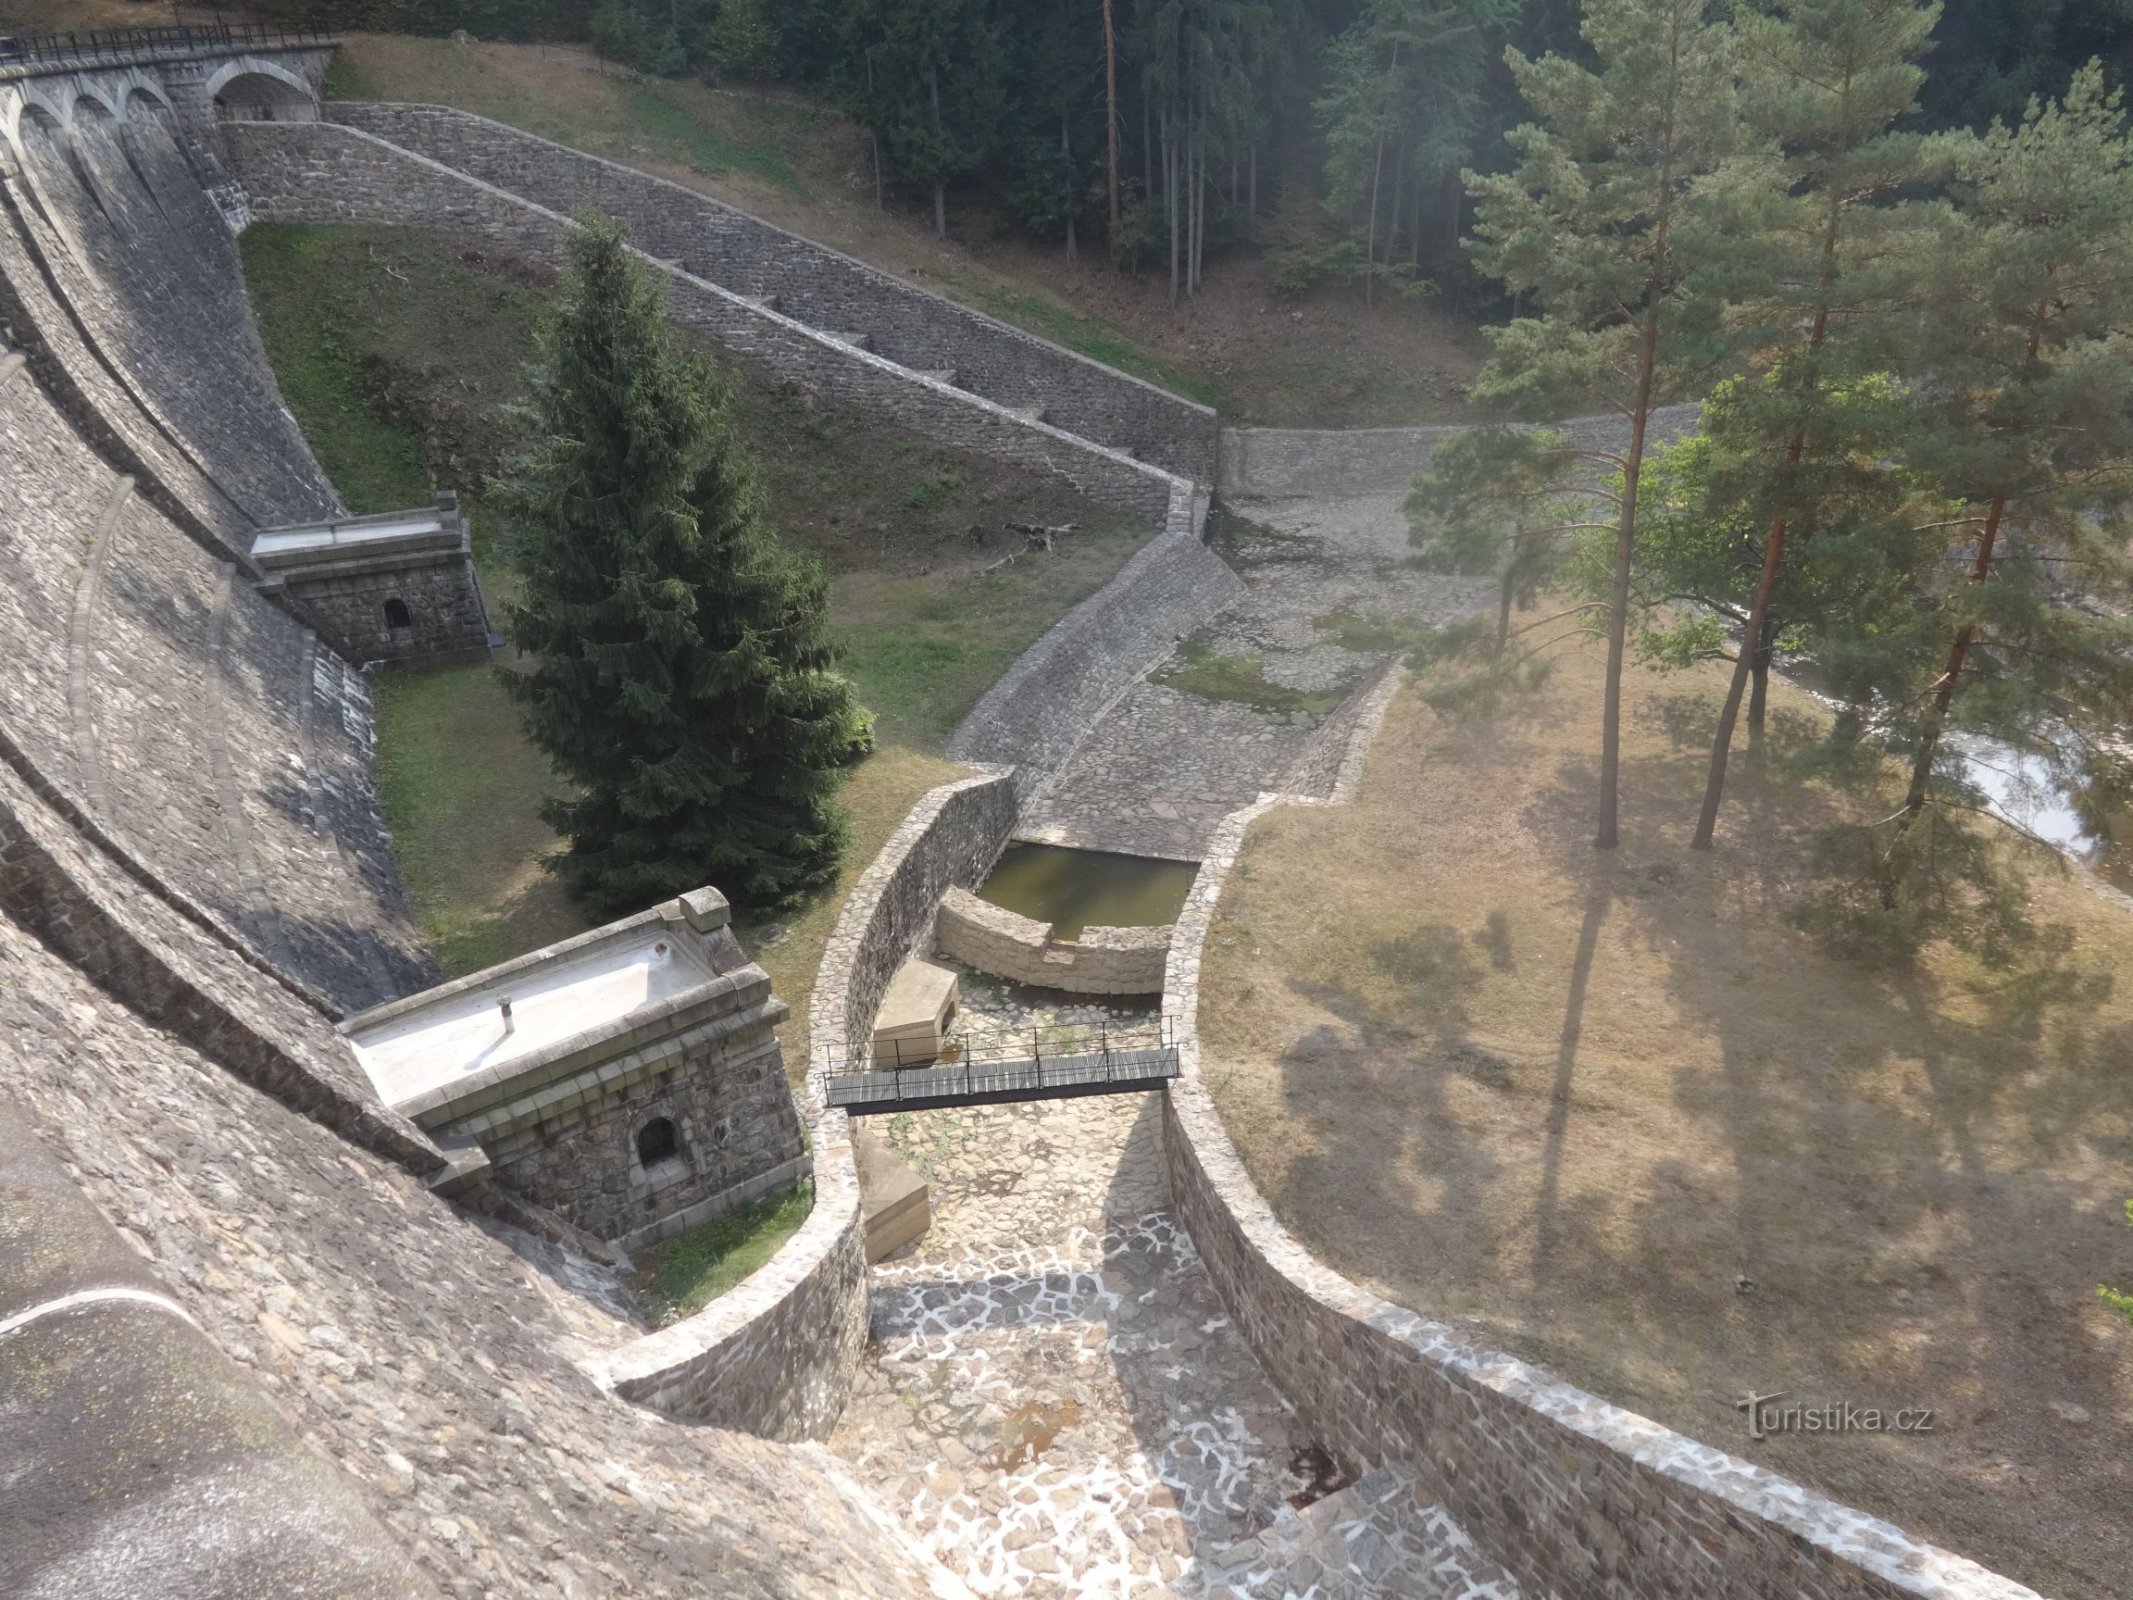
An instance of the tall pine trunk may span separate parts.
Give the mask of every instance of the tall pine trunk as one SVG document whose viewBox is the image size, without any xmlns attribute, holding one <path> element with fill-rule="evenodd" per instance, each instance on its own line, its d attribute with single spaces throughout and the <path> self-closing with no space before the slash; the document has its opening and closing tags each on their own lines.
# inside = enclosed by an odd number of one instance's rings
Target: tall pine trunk
<svg viewBox="0 0 2133 1600">
<path fill-rule="evenodd" d="M 1120 221 L 1119 155 L 1116 57 L 1111 0 L 1101 0 L 1105 47 L 1107 126 L 1107 173 L 1109 234 L 1114 252 Z"/>
<path fill-rule="evenodd" d="M 940 104 L 937 66 L 928 64 L 927 79 L 931 103 L 933 128 L 937 139 L 941 136 L 943 128 Z M 934 214 L 936 238 L 945 241 L 945 184 L 937 179 L 933 186 Z"/>
<path fill-rule="evenodd" d="M 1784 561 L 1791 520 L 1789 511 L 1781 505 L 1767 530 L 1762 568 L 1714 735 L 1707 773 L 1707 787 L 1690 847 L 1701 851 L 1713 848 L 1734 733 L 1746 687 L 1762 647 L 1776 585 Z M 1832 187 L 1824 234 L 1817 306 L 1803 364 L 1802 398 L 1815 394 L 1819 385 L 1815 363 L 1826 338 L 1831 312 L 1830 302 L 1837 275 L 1837 251 L 1842 219 L 1842 195 Z M 1784 460 L 1786 485 L 1789 489 L 1805 452 L 1806 429 L 1804 420 L 1789 439 Z M 1751 727 L 1760 732 L 1759 719 L 1751 718 Z"/>
<path fill-rule="evenodd" d="M 1173 308 L 1178 304 L 1180 284 L 1180 226 L 1176 190 L 1176 174 L 1177 160 L 1176 141 L 1166 113 L 1163 136 L 1164 200 L 1169 232 L 1169 303 Z"/>
<path fill-rule="evenodd" d="M 1655 388 L 1659 316 L 1655 283 L 1653 307 L 1648 311 L 1639 354 L 1638 384 L 1632 410 L 1630 443 L 1624 461 L 1624 483 L 1612 574 L 1603 716 L 1599 818 L 1595 847 L 1605 850 L 1618 846 L 1619 783 L 1622 682 L 1626 652 L 1626 629 L 1635 542 L 1638 491 Z M 1666 222 L 1663 216 L 1659 224 L 1658 259 L 1664 259 Z"/>
<path fill-rule="evenodd" d="M 1060 126 L 1062 159 L 1067 202 L 1066 217 L 1066 256 L 1069 263 L 1078 262 L 1075 210 L 1075 194 L 1068 118 L 1062 113 Z"/>
<path fill-rule="evenodd" d="M 1774 660 L 1775 644 L 1782 625 L 1781 619 L 1774 613 L 1766 617 L 1755 647 L 1747 709 L 1747 725 L 1751 749 L 1759 743 L 1765 730 L 1769 681 Z"/>
</svg>

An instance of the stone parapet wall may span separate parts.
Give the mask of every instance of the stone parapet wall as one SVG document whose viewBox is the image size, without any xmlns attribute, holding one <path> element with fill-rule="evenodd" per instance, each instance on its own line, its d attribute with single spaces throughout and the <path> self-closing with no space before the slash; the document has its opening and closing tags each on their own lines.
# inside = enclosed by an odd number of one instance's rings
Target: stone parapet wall
<svg viewBox="0 0 2133 1600">
<path fill-rule="evenodd" d="M 1177 479 L 1160 469 L 881 357 L 648 255 L 667 288 L 669 318 L 807 388 L 868 409 L 947 445 L 1018 464 L 1054 476 L 1090 500 L 1111 510 L 1157 522 L 1169 512 Z M 429 228 L 472 238 L 521 259 L 556 269 L 563 265 L 570 220 L 556 212 L 357 129 L 337 124 L 240 123 L 227 126 L 225 137 L 257 220 L 327 223 L 370 222 Z"/>
<path fill-rule="evenodd" d="M 1252 822 L 1276 805 L 1329 803 L 1283 793 L 1231 814 L 1216 833 L 1180 918 L 1167 969 L 1164 1008 L 1180 1048 L 1182 1075 L 1164 1097 L 1164 1145 L 1173 1204 L 1254 1353 L 1328 1448 L 1352 1468 L 1405 1460 L 1420 1470 L 1423 1498 L 1440 1505 L 1533 1594 L 1638 1596 L 1640 1600 L 2037 1600 L 2031 1591 L 1753 1464 L 1679 1435 L 1367 1292 L 1320 1263 L 1276 1220 L 1229 1141 L 1206 1087 L 1196 1026 L 1202 953 L 1220 896 Z M 1375 719 L 1359 716 L 1334 802 L 1353 794 Z M 1390 691 L 1379 689 L 1374 716 L 1381 717 Z"/>
<path fill-rule="evenodd" d="M 1328 497 L 1405 492 L 1415 473 L 1428 467 L 1435 446 L 1466 427 L 1455 425 L 1404 428 L 1300 429 L 1226 427 L 1221 430 L 1217 492 L 1233 497 Z M 1627 442 L 1627 422 L 1614 415 L 1551 423 L 1580 447 L 1617 450 Z M 1693 404 L 1662 407 L 1653 414 L 1651 436 L 1656 443 L 1674 439 L 1693 428 L 1699 408 Z"/>
<path fill-rule="evenodd" d="M 922 797 L 853 887 L 829 937 L 808 1008 L 814 1058 L 808 1070 L 806 1108 L 814 1160 L 815 1202 L 808 1218 L 771 1261 L 704 1311 L 586 1364 L 597 1383 L 625 1398 L 671 1415 L 784 1439 L 821 1439 L 842 1411 L 867 1335 L 867 1285 L 861 1197 L 848 1117 L 828 1107 L 825 1079 L 831 1064 L 846 1065 L 855 1039 L 864 1052 L 875 1014 L 895 970 L 930 937 L 935 908 L 949 887 L 979 883 L 1005 846 L 1016 816 L 1013 782 L 1008 774 L 987 774 L 939 786 Z"/>
<path fill-rule="evenodd" d="M 1200 539 L 1207 501 L 1181 480 L 1174 480 L 1162 533 L 1129 560 L 1102 589 L 1069 612 L 1021 655 L 950 734 L 944 748 L 953 759 L 1023 767 L 1025 788 L 1034 787 L 1061 770 L 1104 712 L 1179 641 L 1245 593 L 1242 579 Z"/>
<path fill-rule="evenodd" d="M 463 111 L 439 106 L 335 102 L 326 114 L 565 216 L 590 208 L 627 223 L 638 247 L 739 295 L 774 301 L 778 309 L 822 331 L 868 334 L 877 353 L 910 369 L 953 372 L 957 384 L 1009 408 L 1037 408 L 1058 427 L 1205 483 L 1213 478 L 1217 421 L 1214 411 L 1016 329 L 686 188 Z"/>
<path fill-rule="evenodd" d="M 1027 918 L 958 887 L 950 889 L 940 902 L 933 943 L 937 952 L 985 973 L 1018 983 L 1079 993 L 1154 994 L 1163 989 L 1165 963 L 1172 933 L 1171 927 L 1086 927 L 1072 943 L 1054 943 L 1051 924 Z"/>
</svg>

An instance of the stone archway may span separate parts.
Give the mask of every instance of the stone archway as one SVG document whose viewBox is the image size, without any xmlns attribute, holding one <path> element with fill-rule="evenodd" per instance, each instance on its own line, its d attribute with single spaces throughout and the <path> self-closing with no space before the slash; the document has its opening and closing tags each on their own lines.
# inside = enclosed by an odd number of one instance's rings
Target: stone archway
<svg viewBox="0 0 2133 1600">
<path fill-rule="evenodd" d="M 243 57 L 226 63 L 211 75 L 203 88 L 218 121 L 314 121 L 318 117 L 318 102 L 314 91 L 305 81 L 278 64 L 260 57 Z"/>
</svg>

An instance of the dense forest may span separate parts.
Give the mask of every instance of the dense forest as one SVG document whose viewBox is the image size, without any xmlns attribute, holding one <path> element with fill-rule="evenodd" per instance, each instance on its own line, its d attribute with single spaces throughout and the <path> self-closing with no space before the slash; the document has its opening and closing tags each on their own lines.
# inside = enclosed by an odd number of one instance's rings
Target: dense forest
<svg viewBox="0 0 2133 1600">
<path fill-rule="evenodd" d="M 1407 292 L 1465 271 L 1458 242 L 1473 216 L 1458 173 L 1510 165 L 1504 133 L 1527 118 L 1504 53 L 1584 55 L 1576 0 L 264 0 L 259 12 L 310 25 L 503 39 L 587 40 L 609 58 L 649 74 L 797 86 L 832 99 L 868 132 L 879 198 L 920 207 L 944 233 L 951 203 L 976 204 L 992 225 L 1168 275 L 1173 298 L 1194 293 L 1209 255 L 1247 238 L 1267 249 L 1278 287 L 1295 290 L 1326 279 L 1360 283 L 1366 295 Z M 2133 0 L 1947 0 L 1935 25 L 1918 119 L 1926 129 L 2017 118 L 2031 95 L 2058 92 L 2078 65 L 2099 56 L 2115 81 L 2133 53 Z"/>
</svg>

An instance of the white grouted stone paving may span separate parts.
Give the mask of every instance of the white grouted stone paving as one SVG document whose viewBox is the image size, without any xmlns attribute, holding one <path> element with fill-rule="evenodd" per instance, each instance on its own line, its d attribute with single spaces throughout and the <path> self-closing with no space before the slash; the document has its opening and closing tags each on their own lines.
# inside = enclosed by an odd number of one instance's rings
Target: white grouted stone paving
<svg viewBox="0 0 2133 1600">
<path fill-rule="evenodd" d="M 1490 602 L 1492 581 L 1427 573 L 1413 567 L 1402 494 L 1231 501 L 1229 509 L 1248 526 L 1230 554 L 1247 583 L 1247 593 L 1204 628 L 1199 640 L 1217 657 L 1254 657 L 1267 684 L 1318 696 L 1360 689 L 1379 673 L 1395 649 L 1389 637 L 1366 637 L 1372 622 L 1442 626 Z M 1268 790 L 1290 787 L 1289 775 L 1320 739 L 1328 715 L 1306 710 L 1269 710 L 1234 699 L 1212 699 L 1162 683 L 1166 661 L 1117 700 L 1062 769 L 1026 807 L 1018 836 L 1067 845 L 1196 860 L 1224 816 Z"/>
<path fill-rule="evenodd" d="M 1283 1564 L 1278 1533 L 1298 1520 L 1288 1500 L 1310 1481 L 1309 1436 L 1245 1349 L 1188 1239 L 1167 1208 L 1156 1096 L 1124 1096 L 910 1114 L 874 1124 L 931 1182 L 935 1222 L 927 1235 L 874 1270 L 869 1350 L 831 1444 L 939 1559 L 981 1595 L 1044 1597 L 1285 1594 L 1266 1575 Z M 1146 1015 L 1121 1008 L 1047 1003 L 1044 992 L 998 988 L 965 977 L 962 1020 L 967 1025 L 1049 1026 Z M 1437 1547 L 1395 1528 L 1378 1581 L 1320 1595 L 1474 1597 L 1511 1591 L 1438 1587 L 1418 1561 L 1442 1562 Z M 1260 1587 L 1205 1587 L 1202 1576 L 1220 1556 L 1273 1533 L 1276 1543 L 1252 1543 Z M 1298 1546 L 1292 1557 L 1316 1571 L 1325 1552 Z"/>
</svg>

